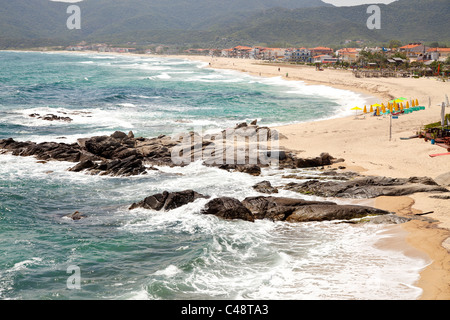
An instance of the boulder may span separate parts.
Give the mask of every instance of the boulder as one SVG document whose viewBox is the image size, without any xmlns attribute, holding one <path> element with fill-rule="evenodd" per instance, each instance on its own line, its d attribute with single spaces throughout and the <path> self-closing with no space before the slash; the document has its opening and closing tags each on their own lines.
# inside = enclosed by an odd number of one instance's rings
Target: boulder
<svg viewBox="0 0 450 320">
<path fill-rule="evenodd" d="M 75 221 L 80 220 L 86 218 L 86 216 L 82 213 L 78 212 L 80 211 L 75 211 L 74 213 L 64 216 L 68 218 L 69 218 Z"/>
<path fill-rule="evenodd" d="M 314 205 L 307 205 L 298 207 L 292 214 L 287 217 L 286 221 L 291 222 L 323 221 L 336 220 L 349 220 L 357 218 L 361 218 L 370 215 L 385 215 L 390 213 L 383 210 L 365 206 L 349 205 L 325 204 L 316 204 Z"/>
<path fill-rule="evenodd" d="M 390 214 L 390 212 L 366 206 L 348 205 L 339 205 L 335 203 L 326 201 L 310 201 L 299 199 L 281 197 L 261 196 L 259 197 L 251 197 L 245 198 L 242 202 L 234 198 L 224 197 L 216 198 L 208 202 L 202 213 L 207 214 L 212 214 L 227 219 L 239 219 L 249 221 L 254 221 L 258 219 L 266 219 L 274 221 L 303 222 L 310 221 L 341 220 L 348 220 L 363 217 L 369 215 L 383 215 Z"/>
<path fill-rule="evenodd" d="M 264 193 L 270 194 L 274 193 L 278 193 L 278 189 L 272 186 L 270 182 L 268 181 L 261 181 L 253 186 L 253 190 L 254 189 L 259 192 Z"/>
<path fill-rule="evenodd" d="M 219 198 L 215 198 L 208 202 L 205 207 L 201 212 L 203 214 L 211 214 L 229 220 L 234 219 L 238 219 L 253 222 L 255 219 L 251 211 L 244 206 L 240 201 L 234 198 L 226 197 L 221 197 Z"/>
<path fill-rule="evenodd" d="M 132 204 L 129 209 L 130 210 L 137 208 L 141 208 L 150 209 L 158 211 L 162 210 L 166 211 L 174 209 L 194 201 L 200 198 L 209 198 L 192 190 L 183 190 L 185 191 L 173 192 L 169 192 L 165 191 L 162 193 L 152 195 L 137 203 Z"/>
<path fill-rule="evenodd" d="M 449 172 L 442 174 L 436 177 L 435 180 L 437 183 L 443 186 L 450 186 L 450 172 Z"/>
<path fill-rule="evenodd" d="M 296 210 L 299 206 L 317 204 L 320 202 L 309 201 L 298 199 L 289 198 L 281 197 L 273 197 L 259 196 L 257 197 L 249 197 L 245 198 L 242 202 L 243 205 L 250 210 L 256 219 L 268 219 L 274 221 L 283 221 Z"/>
</svg>

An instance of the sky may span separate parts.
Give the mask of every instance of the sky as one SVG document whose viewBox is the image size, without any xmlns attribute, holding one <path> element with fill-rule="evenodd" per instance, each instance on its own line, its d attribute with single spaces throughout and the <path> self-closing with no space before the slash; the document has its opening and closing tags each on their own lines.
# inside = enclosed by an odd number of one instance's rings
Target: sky
<svg viewBox="0 0 450 320">
<path fill-rule="evenodd" d="M 397 0 L 321 0 L 324 2 L 332 4 L 336 6 L 351 6 L 369 4 L 388 4 L 393 2 Z"/>
<path fill-rule="evenodd" d="M 332 4 L 336 6 L 350 6 L 368 4 L 377 4 L 379 3 L 388 4 L 393 2 L 397 0 L 321 0 L 324 2 Z M 51 0 L 50 1 L 60 2 L 73 3 L 80 2 L 83 0 Z"/>
</svg>

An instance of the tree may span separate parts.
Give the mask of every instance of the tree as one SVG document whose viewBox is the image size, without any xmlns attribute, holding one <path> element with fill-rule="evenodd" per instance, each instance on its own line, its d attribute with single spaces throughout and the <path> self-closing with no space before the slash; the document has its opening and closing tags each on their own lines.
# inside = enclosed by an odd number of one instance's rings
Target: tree
<svg viewBox="0 0 450 320">
<path fill-rule="evenodd" d="M 389 44 L 389 48 L 398 48 L 402 46 L 402 42 L 399 40 L 390 40 Z"/>
</svg>

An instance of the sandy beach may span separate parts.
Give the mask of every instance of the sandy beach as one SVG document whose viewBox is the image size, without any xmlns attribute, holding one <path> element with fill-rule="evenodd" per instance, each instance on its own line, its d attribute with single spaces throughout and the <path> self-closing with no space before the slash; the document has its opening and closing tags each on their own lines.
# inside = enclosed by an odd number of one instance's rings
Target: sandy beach
<svg viewBox="0 0 450 320">
<path fill-rule="evenodd" d="M 272 65 L 253 60 L 196 56 L 177 56 L 181 58 L 207 62 L 211 68 L 235 70 L 262 77 L 281 77 L 288 80 L 303 81 L 308 85 L 323 85 L 351 91 L 370 96 L 370 103 L 386 103 L 391 99 L 400 97 L 418 99 L 420 105 L 426 106 L 424 110 L 401 116 L 393 121 L 390 138 L 390 117 L 374 117 L 368 114 L 362 119 L 355 119 L 355 116 L 282 126 L 275 128 L 287 138 L 280 141 L 281 145 L 303 157 L 314 157 L 325 151 L 335 157 L 344 159 L 346 170 L 356 171 L 363 175 L 375 175 L 402 178 L 417 176 L 427 176 L 433 178 L 450 171 L 450 156 L 430 158 L 430 154 L 446 152 L 443 148 L 426 143 L 423 139 L 402 140 L 399 138 L 412 136 L 425 124 L 440 121 L 440 105 L 445 99 L 445 94 L 450 95 L 450 83 L 440 81 L 434 78 L 356 78 L 351 71 L 328 69 L 316 72 L 315 67 L 286 65 L 280 64 Z M 426 221 L 415 220 L 402 225 L 402 228 L 408 232 L 407 240 L 409 244 L 427 254 L 432 262 L 422 273 L 418 285 L 423 291 L 422 300 L 446 300 L 450 298 L 450 200 L 432 199 L 429 194 L 418 193 L 407 197 L 382 197 L 375 199 L 375 206 L 407 216 L 416 213 L 434 211 L 426 216 L 432 220 Z"/>
<path fill-rule="evenodd" d="M 450 82 L 443 82 L 433 78 L 356 78 L 351 71 L 330 69 L 316 71 L 315 67 L 283 64 L 269 64 L 254 60 L 197 56 L 171 55 L 167 58 L 178 58 L 205 62 L 209 68 L 233 70 L 263 77 L 281 77 L 287 80 L 302 81 L 307 85 L 322 85 L 359 93 L 367 99 L 369 109 L 371 103 L 385 103 L 399 97 L 418 99 L 419 105 L 426 106 L 424 110 L 401 116 L 390 124 L 390 118 L 386 116 L 377 117 L 367 114 L 363 117 L 350 116 L 346 117 L 291 124 L 274 128 L 286 137 L 280 140 L 281 147 L 303 157 L 315 157 L 324 151 L 336 158 L 342 158 L 346 161 L 335 166 L 344 166 L 348 171 L 355 171 L 362 175 L 373 175 L 400 178 L 408 178 L 413 176 L 434 178 L 450 171 L 450 156 L 430 158 L 430 154 L 446 152 L 442 147 L 432 145 L 422 139 L 401 140 L 400 138 L 412 136 L 425 124 L 440 121 L 441 104 L 445 99 L 445 94 L 450 95 Z M 422 272 L 417 285 L 423 290 L 420 300 L 450 300 L 450 200 L 431 198 L 429 193 L 417 193 L 410 196 L 392 197 L 380 197 L 373 200 L 372 206 L 406 216 L 419 213 L 430 212 L 424 221 L 415 220 L 402 224 L 400 228 L 393 227 L 393 237 L 379 243 L 384 248 L 398 250 L 405 250 L 405 254 L 416 254 L 419 249 L 421 257 L 427 257 L 430 263 Z M 417 250 L 413 253 L 404 244 L 405 235 L 408 244 Z M 128 53 L 118 55 L 136 55 Z"/>
</svg>

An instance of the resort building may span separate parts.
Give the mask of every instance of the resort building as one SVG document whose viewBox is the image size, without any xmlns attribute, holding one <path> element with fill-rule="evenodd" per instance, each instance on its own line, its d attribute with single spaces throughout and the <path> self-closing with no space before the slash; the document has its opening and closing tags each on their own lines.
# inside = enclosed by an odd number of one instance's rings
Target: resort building
<svg viewBox="0 0 450 320">
<path fill-rule="evenodd" d="M 289 49 L 286 49 L 285 52 L 284 56 L 284 60 L 292 62 L 307 62 L 309 61 L 311 57 L 311 53 L 308 49 L 304 48 L 293 48 Z"/>
<path fill-rule="evenodd" d="M 422 56 L 423 56 L 426 51 L 426 47 L 421 43 L 410 43 L 410 44 L 403 46 L 399 48 L 399 52 L 405 53 L 407 58 L 411 60 L 412 61 L 416 61 Z"/>
<path fill-rule="evenodd" d="M 318 63 L 335 63 L 339 60 L 338 59 L 333 57 L 330 55 L 318 55 L 313 57 L 313 62 L 317 64 Z"/>
<path fill-rule="evenodd" d="M 357 61 L 359 58 L 359 53 L 360 49 L 352 48 L 344 48 L 336 51 L 336 55 L 340 61 L 344 62 L 353 63 L 357 62 Z"/>
<path fill-rule="evenodd" d="M 309 50 L 311 54 L 311 56 L 316 57 L 314 56 L 324 55 L 328 55 L 332 56 L 334 54 L 333 49 L 326 47 L 317 47 L 315 48 L 310 48 Z"/>
<path fill-rule="evenodd" d="M 427 60 L 441 61 L 445 61 L 449 56 L 450 58 L 450 48 L 429 48 L 428 50 L 427 48 L 426 54 L 428 59 Z"/>
</svg>

